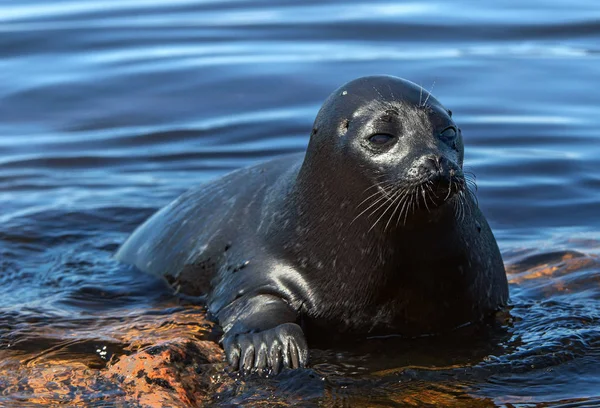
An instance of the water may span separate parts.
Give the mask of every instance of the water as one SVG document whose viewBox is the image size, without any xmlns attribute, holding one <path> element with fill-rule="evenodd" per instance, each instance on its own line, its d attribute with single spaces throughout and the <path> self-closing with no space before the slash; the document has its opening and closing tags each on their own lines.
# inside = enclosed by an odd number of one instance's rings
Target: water
<svg viewBox="0 0 600 408">
<path fill-rule="evenodd" d="M 0 398 L 0 405 L 45 404 L 76 400 L 92 405 L 119 404 L 127 397 L 117 383 L 103 376 L 108 364 L 167 335 L 174 328 L 205 340 L 209 330 L 200 326 L 203 310 L 172 295 L 161 283 L 113 261 L 110 256 L 134 228 L 155 211 L 188 188 L 234 170 L 284 153 L 304 151 L 316 110 L 330 92 L 346 81 L 370 73 L 402 76 L 429 88 L 453 113 L 466 142 L 466 165 L 477 174 L 480 204 L 498 239 L 511 281 L 511 307 L 492 327 L 471 329 L 442 340 L 370 342 L 365 350 L 312 350 L 312 368 L 272 379 L 229 384 L 212 395 L 224 404 L 265 400 L 329 405 L 390 406 L 437 404 L 448 406 L 488 406 L 508 404 L 568 406 L 600 406 L 600 159 L 600 92 L 600 6 L 593 0 L 383 2 L 139 0 L 129 2 L 109 0 L 25 0 L 0 3 Z"/>
</svg>

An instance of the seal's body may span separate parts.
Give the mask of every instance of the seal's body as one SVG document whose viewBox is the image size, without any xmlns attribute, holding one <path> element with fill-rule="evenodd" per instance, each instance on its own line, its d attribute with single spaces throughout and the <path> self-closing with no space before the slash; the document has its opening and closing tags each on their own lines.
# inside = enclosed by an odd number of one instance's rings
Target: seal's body
<svg viewBox="0 0 600 408">
<path fill-rule="evenodd" d="M 116 257 L 147 272 L 164 276 L 179 291 L 193 295 L 206 295 L 209 310 L 223 327 L 225 352 L 231 364 L 242 369 L 255 369 L 305 366 L 307 358 L 305 335 L 310 339 L 332 330 L 338 333 L 411 335 L 437 333 L 484 318 L 505 304 L 509 293 L 502 259 L 490 228 L 479 210 L 462 171 L 463 151 L 462 135 L 446 109 L 427 92 L 413 83 L 392 76 L 362 77 L 341 87 L 328 98 L 317 116 L 306 155 L 291 155 L 236 172 L 184 194 L 141 225 L 120 249 Z"/>
</svg>

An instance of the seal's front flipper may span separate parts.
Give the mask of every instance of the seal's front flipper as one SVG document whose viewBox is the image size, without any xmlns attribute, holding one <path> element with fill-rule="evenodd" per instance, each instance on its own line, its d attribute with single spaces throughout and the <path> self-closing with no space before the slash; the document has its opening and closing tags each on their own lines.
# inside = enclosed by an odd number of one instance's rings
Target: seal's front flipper
<svg viewBox="0 0 600 408">
<path fill-rule="evenodd" d="M 308 354 L 308 350 L 303 331 L 296 322 L 297 314 L 285 300 L 275 294 L 261 294 L 253 296 L 247 295 L 236 300 L 216 314 L 220 323 L 225 330 L 223 344 L 228 361 L 234 369 L 247 373 L 253 371 L 269 371 L 277 373 L 283 368 L 301 368 L 306 366 Z"/>
<path fill-rule="evenodd" d="M 223 342 L 228 361 L 231 366 L 243 373 L 255 371 L 270 371 L 276 374 L 283 368 L 289 368 L 293 369 L 306 367 L 308 350 L 302 329 L 296 323 L 285 323 L 271 329 L 253 333 L 236 334 L 226 335 Z"/>
</svg>

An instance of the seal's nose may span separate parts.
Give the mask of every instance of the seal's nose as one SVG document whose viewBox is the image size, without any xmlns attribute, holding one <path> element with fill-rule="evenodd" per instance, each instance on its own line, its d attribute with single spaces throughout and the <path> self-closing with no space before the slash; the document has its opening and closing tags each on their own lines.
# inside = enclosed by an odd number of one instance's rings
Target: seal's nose
<svg viewBox="0 0 600 408">
<path fill-rule="evenodd" d="M 440 175 L 443 171 L 443 160 L 444 160 L 443 156 L 433 155 L 425 156 L 421 163 L 420 168 L 420 174 L 427 176 L 431 176 Z"/>
</svg>

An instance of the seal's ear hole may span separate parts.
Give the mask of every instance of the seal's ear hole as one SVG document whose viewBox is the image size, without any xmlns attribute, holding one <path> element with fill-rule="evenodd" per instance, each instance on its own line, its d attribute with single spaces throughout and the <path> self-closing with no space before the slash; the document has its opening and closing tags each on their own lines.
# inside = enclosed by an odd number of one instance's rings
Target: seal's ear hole
<svg viewBox="0 0 600 408">
<path fill-rule="evenodd" d="M 340 126 L 340 130 L 342 134 L 345 134 L 347 131 L 348 130 L 350 121 L 348 119 L 344 119 L 341 123 Z"/>
</svg>

